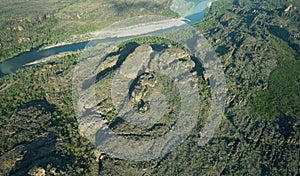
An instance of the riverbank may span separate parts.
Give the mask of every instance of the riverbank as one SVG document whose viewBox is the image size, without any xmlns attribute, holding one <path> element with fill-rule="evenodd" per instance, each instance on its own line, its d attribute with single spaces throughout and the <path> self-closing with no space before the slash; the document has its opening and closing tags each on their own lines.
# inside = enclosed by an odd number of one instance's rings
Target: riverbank
<svg viewBox="0 0 300 176">
<path fill-rule="evenodd" d="M 79 41 L 84 39 L 86 40 L 79 43 L 61 43 L 53 45 L 48 46 L 40 50 L 35 49 L 33 50 L 19 55 L 0 64 L 0 75 L 4 76 L 5 75 L 14 72 L 18 69 L 24 66 L 29 64 L 31 65 L 40 63 L 45 61 L 38 62 L 38 60 L 52 56 L 68 52 L 72 52 L 84 49 L 86 45 L 93 42 L 92 46 L 101 43 L 114 42 L 120 40 L 128 39 L 148 34 L 157 34 L 165 32 L 190 26 L 201 21 L 204 17 L 205 10 L 206 8 L 212 0 L 207 0 L 198 4 L 195 8 L 192 15 L 194 17 L 189 20 L 189 16 L 185 18 L 173 19 L 165 19 L 165 20 L 141 23 L 138 25 L 134 25 L 127 27 L 116 28 L 109 30 L 105 30 L 93 32 L 77 37 Z"/>
</svg>

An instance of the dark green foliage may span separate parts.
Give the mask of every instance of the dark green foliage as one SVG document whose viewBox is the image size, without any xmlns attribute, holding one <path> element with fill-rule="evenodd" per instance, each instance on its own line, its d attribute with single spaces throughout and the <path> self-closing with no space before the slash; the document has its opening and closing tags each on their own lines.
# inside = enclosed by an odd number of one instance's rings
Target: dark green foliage
<svg viewBox="0 0 300 176">
<path fill-rule="evenodd" d="M 287 60 L 280 61 L 276 70 L 272 73 L 269 81 L 269 85 L 268 89 L 264 90 L 253 95 L 252 105 L 256 113 L 263 115 L 265 118 L 269 118 L 273 120 L 277 119 L 282 114 L 296 118 L 299 120 L 300 114 L 300 108 L 299 110 L 300 104 L 299 100 L 300 98 L 299 78 L 300 72 L 300 60 L 295 60 L 285 59 Z"/>
<path fill-rule="evenodd" d="M 1 79 L 2 88 L 0 94 L 3 101 L 0 102 L 1 111 L 0 132 L 0 153 L 1 167 L 0 174 L 25 175 L 31 169 L 35 167 L 41 167 L 46 169 L 46 174 L 54 171 L 61 174 L 65 173 L 69 175 L 87 174 L 91 172 L 92 163 L 94 162 L 93 147 L 86 139 L 79 135 L 78 126 L 73 110 L 72 97 L 70 89 L 70 84 L 62 86 L 57 83 L 52 82 L 51 86 L 49 85 L 52 79 L 57 77 L 57 73 L 61 72 L 62 75 L 66 74 L 66 70 L 72 67 L 78 55 L 74 54 L 63 57 L 58 62 L 46 63 L 25 69 L 21 69 L 16 73 L 7 76 Z M 9 154 L 16 151 L 15 156 L 19 155 L 24 158 L 12 165 L 15 157 Z M 50 103 L 55 99 L 55 103 L 61 103 L 55 105 Z"/>
</svg>

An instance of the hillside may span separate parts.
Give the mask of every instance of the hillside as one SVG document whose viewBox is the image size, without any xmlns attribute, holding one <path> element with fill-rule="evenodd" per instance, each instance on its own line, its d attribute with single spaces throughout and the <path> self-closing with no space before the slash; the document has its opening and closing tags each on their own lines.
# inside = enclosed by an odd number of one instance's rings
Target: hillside
<svg viewBox="0 0 300 176">
<path fill-rule="evenodd" d="M 175 150 L 164 156 L 148 161 L 131 161 L 122 159 L 100 152 L 83 133 L 83 128 L 79 125 L 74 108 L 72 91 L 74 71 L 77 64 L 84 61 L 90 53 L 78 51 L 56 56 L 45 62 L 21 69 L 0 79 L 0 175 L 299 175 L 300 122 L 300 34 L 300 20 L 299 16 L 300 2 L 289 0 L 256 1 L 250 0 L 220 0 L 212 3 L 203 21 L 193 26 L 201 32 L 215 50 L 223 66 L 228 89 L 224 116 L 212 139 L 205 146 L 199 146 L 198 141 L 212 102 L 212 78 L 208 76 L 204 66 L 198 63 L 194 54 L 178 43 L 156 36 L 138 38 L 122 43 L 110 53 L 99 66 L 95 86 L 97 111 L 111 129 L 129 139 L 140 140 L 149 140 L 164 134 L 174 126 L 181 107 L 179 90 L 170 79 L 163 75 L 153 72 L 139 76 L 131 86 L 130 93 L 130 103 L 135 111 L 143 114 L 152 109 L 148 100 L 152 93 L 162 92 L 167 98 L 168 110 L 156 124 L 139 128 L 119 118 L 111 96 L 111 85 L 114 75 L 125 61 L 142 52 L 157 52 L 174 56 L 178 59 L 173 63 L 182 63 L 189 68 L 198 87 L 200 104 L 197 124 L 188 137 Z M 170 10 L 170 1 L 116 1 L 112 0 L 98 1 L 40 1 L 36 2 L 18 1 L 1 1 L 0 8 L 1 19 L 0 24 L 0 60 L 3 61 L 32 48 L 48 46 L 63 42 L 68 43 L 84 41 L 91 32 L 97 31 L 117 21 L 134 16 L 151 14 L 175 17 L 179 15 Z"/>
</svg>

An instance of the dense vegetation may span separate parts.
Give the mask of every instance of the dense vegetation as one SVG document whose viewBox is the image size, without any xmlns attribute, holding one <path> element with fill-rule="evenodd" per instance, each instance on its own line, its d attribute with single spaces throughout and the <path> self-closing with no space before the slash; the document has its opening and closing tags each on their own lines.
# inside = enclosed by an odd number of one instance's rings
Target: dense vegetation
<svg viewBox="0 0 300 176">
<path fill-rule="evenodd" d="M 1 164 L 0 174 L 8 173 L 11 175 L 25 175 L 29 170 L 38 167 L 43 167 L 47 173 L 56 173 L 65 175 L 74 175 L 87 173 L 91 172 L 91 164 L 94 158 L 92 145 L 86 140 L 79 135 L 77 122 L 72 109 L 71 100 L 71 92 L 65 94 L 65 96 L 60 96 L 61 92 L 55 89 L 63 90 L 70 89 L 69 85 L 59 86 L 59 84 L 53 82 L 61 71 L 67 70 L 66 66 L 72 65 L 76 55 L 63 57 L 62 62 L 59 66 L 54 63 L 21 70 L 16 74 L 12 74 L 1 80 L 1 114 L 0 118 L 1 128 L 1 142 L 0 146 Z"/>
<path fill-rule="evenodd" d="M 199 147 L 197 143 L 203 123 L 200 118 L 198 125 L 188 139 L 173 152 L 162 158 L 145 162 L 135 162 L 120 160 L 98 152 L 80 132 L 73 108 L 72 99 L 72 79 L 74 66 L 81 58 L 79 52 L 51 59 L 50 61 L 22 69 L 0 79 L 0 175 L 21 175 L 43 173 L 51 175 L 206 175 L 299 175 L 299 137 L 300 97 L 299 20 L 300 2 L 287 0 L 260 1 L 242 0 L 221 0 L 213 3 L 205 19 L 194 27 L 203 32 L 208 40 L 215 48 L 224 66 L 226 79 L 229 87 L 225 116 L 213 139 L 205 146 Z M 8 15 L 9 7 L 14 8 L 19 4 L 7 1 L 0 6 L 5 17 L 0 20 L 1 56 L 2 61 L 19 53 L 38 46 L 85 39 L 82 37 L 69 39 L 70 34 L 81 34 L 102 28 L 106 25 L 125 16 L 135 16 L 148 2 L 148 9 L 144 9 L 143 14 L 151 13 L 149 9 L 155 8 L 157 13 L 171 16 L 176 14 L 163 10 L 168 5 L 167 1 L 159 2 L 113 1 L 106 3 L 91 0 L 87 3 L 74 1 L 65 1 L 59 5 L 56 1 L 47 2 L 49 9 L 32 10 L 28 4 L 32 15 L 24 16 L 28 9 L 24 8 L 13 16 Z M 122 51 L 129 54 L 138 46 L 146 44 L 157 50 L 177 49 L 182 47 L 159 37 L 138 38 L 122 44 L 107 60 L 120 59 Z M 206 117 L 209 111 L 210 88 L 202 73 L 198 75 L 202 106 L 199 117 Z M 106 100 L 99 107 L 105 117 L 110 120 L 110 126 L 117 131 L 132 130 L 130 126 L 118 122 L 113 108 L 106 106 L 112 103 Z M 99 94 L 109 90 L 108 83 L 112 79 L 112 71 L 97 82 Z M 142 108 L 137 101 L 132 103 L 137 109 Z M 83 13 L 76 10 L 79 6 L 84 8 Z M 293 8 L 285 12 L 291 3 Z M 103 21 L 95 21 L 100 15 Z M 165 84 L 171 84 L 167 79 Z M 108 11 L 103 11 L 103 6 Z M 42 10 L 45 15 L 40 15 Z"/>
<path fill-rule="evenodd" d="M 266 3 L 242 1 L 233 1 L 233 3 L 225 3 L 217 5 L 210 10 L 216 14 L 210 14 L 205 21 L 195 26 L 204 31 L 209 31 L 206 36 L 213 42 L 212 44 L 216 46 L 216 50 L 223 60 L 225 68 L 225 72 L 228 77 L 230 86 L 233 92 L 237 92 L 233 101 L 238 102 L 251 96 L 250 103 L 254 111 L 256 111 L 256 115 L 261 115 L 266 119 L 276 119 L 280 112 L 298 119 L 299 115 L 299 99 L 299 60 L 300 56 L 299 49 L 300 44 L 299 37 L 299 16 L 298 18 L 299 10 L 296 8 L 288 12 L 284 12 L 289 5 L 289 1 L 285 2 L 281 1 L 274 1 L 271 3 Z M 292 7 L 298 7 L 300 2 L 294 2 Z M 220 17 L 215 20 L 215 15 Z"/>
</svg>

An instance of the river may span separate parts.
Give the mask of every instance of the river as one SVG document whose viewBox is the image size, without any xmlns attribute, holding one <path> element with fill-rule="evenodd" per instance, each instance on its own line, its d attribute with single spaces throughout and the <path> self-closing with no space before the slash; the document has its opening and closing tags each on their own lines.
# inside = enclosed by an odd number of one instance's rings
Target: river
<svg viewBox="0 0 300 176">
<path fill-rule="evenodd" d="M 116 36 L 107 38 L 89 41 L 77 43 L 54 47 L 42 50 L 34 49 L 28 52 L 23 53 L 5 61 L 2 63 L 0 63 L 0 78 L 6 75 L 14 72 L 30 63 L 37 61 L 44 58 L 66 52 L 73 52 L 77 51 L 82 50 L 89 44 L 89 46 L 94 46 L 101 43 L 106 43 L 119 41 L 128 39 L 136 37 L 142 34 L 135 34 L 137 35 L 132 34 L 127 36 L 125 35 L 120 37 Z M 179 19 L 184 23 L 179 25 L 169 26 L 165 28 L 156 29 L 155 31 L 150 31 L 143 34 L 144 35 L 154 34 L 158 34 L 163 33 L 167 31 L 174 30 L 190 26 L 201 21 L 204 18 L 205 10 L 210 4 L 213 0 L 205 0 L 196 5 L 193 10 L 191 14 L 187 16 L 183 19 Z M 166 24 L 166 22 L 162 20 L 161 24 Z M 153 22 L 152 25 L 149 29 L 153 29 Z"/>
</svg>

